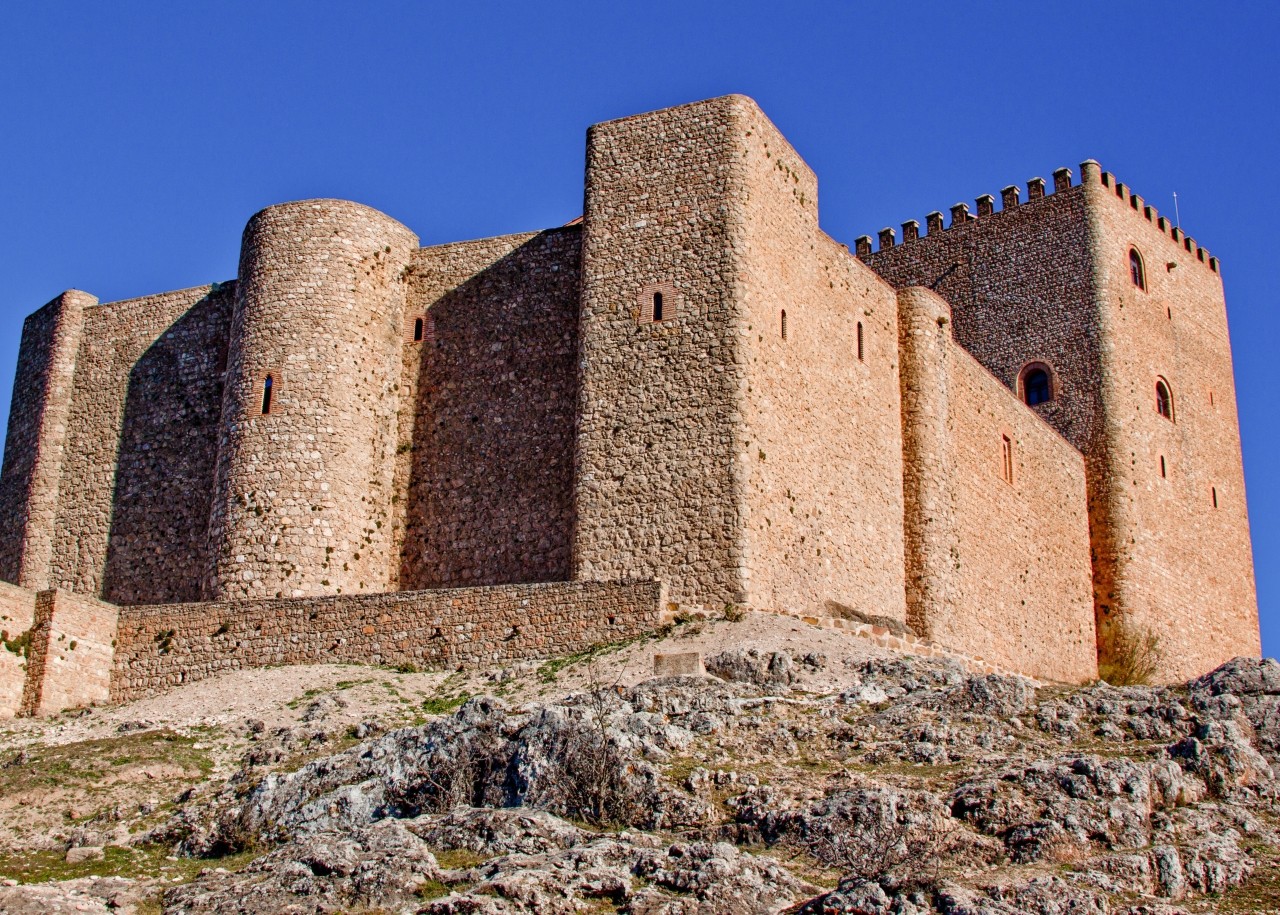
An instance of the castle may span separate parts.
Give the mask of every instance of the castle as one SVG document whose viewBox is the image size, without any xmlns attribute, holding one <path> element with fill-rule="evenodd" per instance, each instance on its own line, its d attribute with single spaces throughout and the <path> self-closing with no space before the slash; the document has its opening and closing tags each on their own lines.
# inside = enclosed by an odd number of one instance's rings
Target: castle
<svg viewBox="0 0 1280 915">
<path fill-rule="evenodd" d="M 108 304 L 69 290 L 26 319 L 0 482 L 0 579 L 0 624 L 34 638 L 25 674 L 11 673 L 10 705 L 35 712 L 90 699 L 123 698 L 228 667 L 331 657 L 480 663 L 636 632 L 677 608 L 739 605 L 844 621 L 1041 678 L 1081 682 L 1137 638 L 1159 637 L 1161 680 L 1179 679 L 1261 650 L 1230 353 L 1219 262 L 1091 160 L 1069 171 L 988 197 L 928 217 L 847 249 L 819 229 L 816 176 L 749 98 L 730 96 L 595 125 L 588 131 L 584 217 L 560 229 L 428 247 L 392 217 L 348 201 L 310 200 L 267 207 L 247 223 L 236 280 Z"/>
</svg>

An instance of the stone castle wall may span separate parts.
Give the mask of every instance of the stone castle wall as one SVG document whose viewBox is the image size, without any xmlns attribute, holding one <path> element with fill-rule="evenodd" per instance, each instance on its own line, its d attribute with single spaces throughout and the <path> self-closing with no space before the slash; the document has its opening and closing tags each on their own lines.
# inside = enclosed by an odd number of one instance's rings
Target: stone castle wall
<svg viewBox="0 0 1280 915">
<path fill-rule="evenodd" d="M 53 554 L 63 460 L 65 455 L 69 413 L 85 308 L 96 304 L 96 298 L 73 289 L 61 295 L 28 317 L 24 323 L 5 446 L 3 471 L 0 475 L 0 575 L 4 580 L 36 588 L 47 586 Z"/>
<path fill-rule="evenodd" d="M 86 596 L 59 590 L 47 590 L 35 593 L 30 653 L 20 711 L 24 715 L 48 715 L 64 709 L 105 703 L 109 697 L 109 686 L 114 653 L 118 608 Z"/>
<path fill-rule="evenodd" d="M 239 603 L 567 581 L 663 580 L 672 603 L 716 608 L 730 602 L 808 615 L 850 611 L 905 620 L 919 635 L 1036 675 L 1075 680 L 1089 675 L 1089 622 L 1078 606 L 1080 570 L 1092 552 L 1092 606 L 1104 661 L 1127 632 L 1159 635 L 1169 680 L 1260 649 L 1231 366 L 1218 263 L 1090 162 L 1077 186 L 1065 168 L 1045 182 L 979 199 L 976 220 L 963 205 L 904 229 L 903 245 L 886 229 L 878 252 L 859 238 L 856 259 L 819 228 L 816 176 L 749 98 L 731 96 L 595 125 L 589 130 L 583 224 L 423 249 L 405 226 L 358 203 L 314 199 L 267 208 L 248 223 L 236 282 L 99 305 L 89 294 L 68 291 L 26 321 L 0 487 L 0 577 L 34 589 L 62 589 L 128 606 L 177 605 L 194 620 L 201 599 L 233 612 Z M 1030 362 L 1050 371 L 1054 397 L 1030 411 L 1016 398 Z M 1156 377 L 1172 386 L 1175 416 L 1154 411 Z M 1130 246 L 1145 257 L 1147 289 L 1127 277 Z M 1081 471 L 1089 533 L 1079 531 Z M 1001 448 L 1009 436 L 1012 480 Z"/>
<path fill-rule="evenodd" d="M 162 331 L 128 370 L 128 389 L 119 429 L 105 427 L 97 431 L 104 438 L 119 437 L 112 510 L 101 590 L 102 598 L 116 604 L 166 603 L 201 599 L 201 572 L 208 559 L 207 532 L 220 431 L 223 373 L 234 288 L 232 282 L 199 298 Z M 106 339 L 119 338 L 118 330 L 102 328 Z M 92 316 L 85 326 L 97 329 Z"/>
<path fill-rule="evenodd" d="M 19 712 L 23 696 L 27 665 L 21 650 L 22 636 L 31 630 L 34 619 L 34 600 L 31 592 L 8 583 L 0 582 L 0 638 L 14 647 L 0 644 L 0 720 L 12 717 Z"/>
<path fill-rule="evenodd" d="M 572 481 L 576 398 L 577 302 L 582 231 L 575 227 L 419 249 L 414 255 L 408 278 L 395 493 L 404 495 L 397 504 L 395 525 L 399 540 L 398 587 L 406 590 L 564 580 L 571 578 Z"/>
<path fill-rule="evenodd" d="M 219 602 L 121 609 L 110 686 L 111 701 L 127 701 L 230 670 L 285 664 L 347 663 L 446 668 L 497 665 L 518 660 L 568 654 L 596 645 L 635 637 L 658 626 L 664 602 L 660 582 L 553 583 L 261 601 Z"/>
<path fill-rule="evenodd" d="M 747 603 L 757 607 L 803 609 L 811 613 L 831 600 L 871 615 L 904 619 L 902 452 L 897 347 L 897 313 L 895 292 L 818 227 L 817 179 L 811 170 L 758 108 L 744 102 L 737 130 L 747 138 L 739 161 L 746 174 L 741 276 L 741 302 L 735 333 L 746 369 L 740 393 L 745 437 L 736 456 L 743 479 L 746 534 Z"/>
<path fill-rule="evenodd" d="M 1081 454 L 1031 411 L 952 339 L 950 309 L 937 294 L 917 286 L 900 291 L 908 600 L 910 622 L 919 635 L 1010 669 L 1064 682 L 1085 682 L 1097 676 L 1084 462 Z"/>
<path fill-rule="evenodd" d="M 1257 616 L 1224 306 L 1217 261 L 1193 243 L 1190 248 L 1158 214 L 1108 178 L 1092 162 L 1082 165 L 1082 182 L 1073 186 L 1069 169 L 1054 173 L 1054 192 L 1046 195 L 1043 181 L 1029 181 L 1026 203 L 1012 186 L 1003 191 L 1004 209 L 994 212 L 992 198 L 980 198 L 978 219 L 958 204 L 946 229 L 939 214 L 931 214 L 929 234 L 914 240 L 915 224 L 904 224 L 904 244 L 882 231 L 880 250 L 871 254 L 866 239 L 860 245 L 865 261 L 895 286 L 934 285 L 952 306 L 956 339 L 1011 391 L 1020 392 L 1020 374 L 1030 362 L 1042 363 L 1052 373 L 1053 400 L 1032 408 L 1085 454 L 1099 647 L 1105 659 L 1115 641 L 1112 617 L 1123 617 L 1130 636 L 1153 633 L 1163 640 L 1163 678 L 1177 680 L 1240 653 L 1259 652 Z M 1193 391 L 1191 412 L 1172 423 L 1155 413 L 1155 380 L 1170 375 L 1176 403 L 1179 387 Z M 1138 290 L 1129 278 L 1129 247 L 1144 252 L 1148 290 Z M 1160 457 L 1178 470 L 1175 476 L 1160 477 Z M 1238 500 L 1223 498 L 1219 480 Z"/>
<path fill-rule="evenodd" d="M 1003 667 L 1062 682 L 1088 682 L 1097 677 L 1097 664 L 1085 472 L 1082 455 L 1031 411 L 963 349 L 955 345 L 949 364 L 954 450 L 953 498 L 955 543 L 956 591 L 949 618 L 936 619 L 931 629 L 942 644 L 988 659 Z M 1007 435 L 1012 449 L 1012 480 L 1005 479 L 1003 446 Z"/>
</svg>

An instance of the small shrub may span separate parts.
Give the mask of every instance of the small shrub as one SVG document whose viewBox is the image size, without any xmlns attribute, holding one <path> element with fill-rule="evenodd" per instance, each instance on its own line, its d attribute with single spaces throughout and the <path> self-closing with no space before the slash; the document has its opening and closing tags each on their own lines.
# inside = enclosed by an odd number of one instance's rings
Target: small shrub
<svg viewBox="0 0 1280 915">
<path fill-rule="evenodd" d="M 619 744 L 607 727 L 607 690 L 595 688 L 588 695 L 589 712 L 580 723 L 556 732 L 546 755 L 555 762 L 553 769 L 531 784 L 527 800 L 530 806 L 541 807 L 562 816 L 584 821 L 594 827 L 633 826 L 644 824 L 651 819 L 656 802 L 652 785 L 637 768 L 631 753 Z"/>
<path fill-rule="evenodd" d="M 1114 628 L 1109 648 L 1104 654 L 1104 660 L 1099 666 L 1099 677 L 1112 686 L 1129 686 L 1150 684 L 1158 670 L 1163 659 L 1159 635 L 1148 629 L 1139 633 L 1122 625 Z"/>
<path fill-rule="evenodd" d="M 725 605 L 723 612 L 723 619 L 729 622 L 740 622 L 745 616 L 745 611 L 741 606 L 730 603 Z"/>
<path fill-rule="evenodd" d="M 29 659 L 31 643 L 31 631 L 27 630 L 11 638 L 7 631 L 0 632 L 0 642 L 6 650 L 18 655 L 25 659 Z"/>
<path fill-rule="evenodd" d="M 853 882 L 879 882 L 903 887 L 920 886 L 936 879 L 939 865 L 948 852 L 955 851 L 957 825 L 931 811 L 920 809 L 905 798 L 886 792 L 856 791 L 835 807 L 820 826 L 798 837 L 796 843 L 820 862 L 841 872 L 844 879 Z"/>
</svg>

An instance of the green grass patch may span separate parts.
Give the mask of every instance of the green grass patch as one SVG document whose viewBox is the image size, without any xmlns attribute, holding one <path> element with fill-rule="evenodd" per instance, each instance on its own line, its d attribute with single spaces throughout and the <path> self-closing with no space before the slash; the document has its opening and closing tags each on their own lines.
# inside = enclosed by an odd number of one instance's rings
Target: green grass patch
<svg viewBox="0 0 1280 915">
<path fill-rule="evenodd" d="M 463 870 L 472 868 L 486 862 L 490 858 L 470 849 L 460 848 L 458 849 L 432 851 L 440 867 L 447 870 Z"/>
<path fill-rule="evenodd" d="M 47 747 L 28 747 L 28 759 L 21 764 L 0 766 L 0 796 L 38 789 L 80 789 L 93 788 L 114 771 L 132 765 L 167 764 L 179 766 L 192 779 L 208 774 L 214 767 L 207 751 L 194 749 L 196 738 L 164 729 Z"/>
<path fill-rule="evenodd" d="M 599 643 L 581 651 L 556 658 L 549 659 L 538 668 L 538 675 L 545 683 L 554 683 L 561 672 L 572 666 L 590 662 L 598 658 L 618 652 L 635 643 L 648 640 L 650 636 L 643 635 L 632 638 L 604 643 Z"/>
<path fill-rule="evenodd" d="M 680 756 L 672 759 L 665 769 L 664 774 L 674 783 L 683 785 L 695 769 L 705 766 L 701 760 L 692 756 Z"/>
<path fill-rule="evenodd" d="M 428 880 L 419 885 L 415 891 L 415 895 L 423 901 L 438 899 L 448 895 L 452 891 L 452 887 L 446 884 L 436 880 Z"/>
<path fill-rule="evenodd" d="M 432 715 L 441 715 L 450 713 L 472 698 L 472 694 L 464 690 L 453 693 L 439 693 L 422 701 L 422 711 Z"/>
<path fill-rule="evenodd" d="M 302 695 L 291 700 L 287 703 L 287 707 L 293 710 L 298 709 L 303 703 L 324 693 L 325 689 L 316 688 L 312 688 L 305 691 Z"/>
<path fill-rule="evenodd" d="M 12 879 L 24 884 L 98 876 L 116 876 L 132 878 L 164 878 L 172 883 L 177 877 L 182 883 L 192 880 L 205 868 L 220 867 L 230 871 L 240 870 L 261 853 L 248 851 L 217 859 L 176 858 L 171 860 L 168 847 L 150 845 L 134 847 L 106 847 L 103 859 L 68 865 L 63 851 L 26 851 L 0 856 L 0 879 Z"/>
</svg>

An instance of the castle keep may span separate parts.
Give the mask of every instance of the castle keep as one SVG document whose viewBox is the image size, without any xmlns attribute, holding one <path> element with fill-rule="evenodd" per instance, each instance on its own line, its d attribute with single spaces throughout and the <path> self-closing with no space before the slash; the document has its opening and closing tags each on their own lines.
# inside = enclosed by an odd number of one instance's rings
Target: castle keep
<svg viewBox="0 0 1280 915">
<path fill-rule="evenodd" d="M 69 290 L 26 319 L 0 483 L 1 629 L 32 634 L 26 669 L 0 650 L 0 712 L 133 696 L 227 667 L 333 659 L 478 664 L 563 650 L 642 631 L 676 608 L 736 605 L 798 614 L 1053 680 L 1086 681 L 1125 643 L 1158 636 L 1163 680 L 1178 680 L 1260 647 L 1230 351 L 1219 262 L 1093 162 L 1004 192 L 929 218 L 846 248 L 819 229 L 816 176 L 749 98 L 732 96 L 595 125 L 588 131 L 584 217 L 564 228 L 425 248 L 395 219 L 353 202 L 317 199 L 268 207 L 248 221 L 236 280 L 108 304 Z"/>
</svg>

